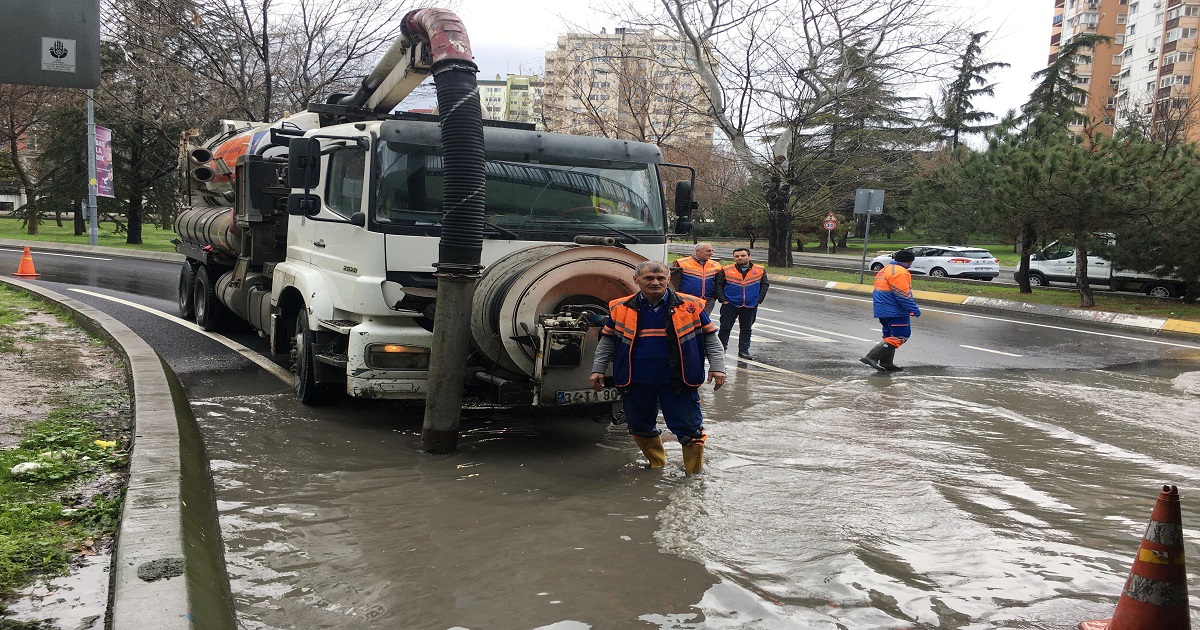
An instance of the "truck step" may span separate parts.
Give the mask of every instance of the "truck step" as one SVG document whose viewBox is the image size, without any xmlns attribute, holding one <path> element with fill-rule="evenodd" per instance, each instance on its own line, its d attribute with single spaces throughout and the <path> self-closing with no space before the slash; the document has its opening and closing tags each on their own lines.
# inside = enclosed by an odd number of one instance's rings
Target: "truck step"
<svg viewBox="0 0 1200 630">
<path fill-rule="evenodd" d="M 341 334 L 349 334 L 352 328 L 360 323 L 352 320 L 338 319 L 319 319 L 317 324 L 321 327 Z"/>
<path fill-rule="evenodd" d="M 325 354 L 317 353 L 312 356 L 317 362 L 333 366 L 345 370 L 347 363 L 347 354 Z"/>
</svg>

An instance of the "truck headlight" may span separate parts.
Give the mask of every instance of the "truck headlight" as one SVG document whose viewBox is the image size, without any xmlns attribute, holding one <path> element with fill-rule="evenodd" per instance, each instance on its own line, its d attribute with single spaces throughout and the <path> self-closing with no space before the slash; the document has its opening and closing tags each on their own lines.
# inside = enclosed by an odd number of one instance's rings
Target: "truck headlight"
<svg viewBox="0 0 1200 630">
<path fill-rule="evenodd" d="M 367 363 L 370 368 L 386 370 L 428 370 L 429 365 L 430 349 L 425 347 L 394 344 L 372 344 L 367 347 Z"/>
</svg>

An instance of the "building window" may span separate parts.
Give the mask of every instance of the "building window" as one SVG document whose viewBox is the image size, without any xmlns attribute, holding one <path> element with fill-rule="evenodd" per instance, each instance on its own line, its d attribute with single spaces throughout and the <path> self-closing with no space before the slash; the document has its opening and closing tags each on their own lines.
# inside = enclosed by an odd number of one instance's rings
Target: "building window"
<svg viewBox="0 0 1200 630">
<path fill-rule="evenodd" d="M 1128 5 L 1128 15 L 1133 15 L 1137 13 L 1138 7 L 1139 2 L 1134 2 Z"/>
<path fill-rule="evenodd" d="M 1170 43 L 1182 39 L 1195 39 L 1197 35 L 1197 28 L 1175 28 L 1167 31 L 1166 38 L 1166 42 Z"/>
<path fill-rule="evenodd" d="M 1113 43 L 1119 45 L 1124 45 L 1126 36 L 1123 34 L 1116 34 L 1113 38 Z"/>
<path fill-rule="evenodd" d="M 1074 83 L 1080 85 L 1085 85 L 1090 84 L 1091 76 L 1089 75 L 1082 75 L 1074 77 Z"/>
<path fill-rule="evenodd" d="M 1126 24 L 1127 22 L 1127 14 L 1118 14 L 1116 19 L 1116 23 L 1119 24 Z"/>
<path fill-rule="evenodd" d="M 1128 37 L 1132 37 L 1136 32 L 1136 24 L 1129 24 L 1126 29 L 1125 35 Z"/>
</svg>

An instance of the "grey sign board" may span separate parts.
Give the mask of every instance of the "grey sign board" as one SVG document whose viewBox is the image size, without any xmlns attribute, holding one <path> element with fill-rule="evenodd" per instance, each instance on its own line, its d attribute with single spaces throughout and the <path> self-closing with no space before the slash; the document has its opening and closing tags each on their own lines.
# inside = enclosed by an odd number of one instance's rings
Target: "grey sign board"
<svg viewBox="0 0 1200 630">
<path fill-rule="evenodd" d="M 0 59 L 0 83 L 9 84 L 85 88 L 95 88 L 100 82 L 100 33 L 98 0 L 0 0 Z"/>
<path fill-rule="evenodd" d="M 856 190 L 856 196 L 854 210 L 854 214 L 880 215 L 883 214 L 884 195 L 884 189 L 869 189 L 861 188 Z"/>
</svg>

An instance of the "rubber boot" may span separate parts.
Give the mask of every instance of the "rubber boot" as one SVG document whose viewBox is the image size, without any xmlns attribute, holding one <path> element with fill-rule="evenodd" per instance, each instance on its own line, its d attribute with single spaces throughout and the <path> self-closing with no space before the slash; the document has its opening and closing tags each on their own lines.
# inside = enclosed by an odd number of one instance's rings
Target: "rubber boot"
<svg viewBox="0 0 1200 630">
<path fill-rule="evenodd" d="M 903 368 L 894 364 L 894 357 L 896 352 L 896 348 L 889 345 L 887 349 L 878 360 L 879 365 L 888 371 L 903 371 Z"/>
<path fill-rule="evenodd" d="M 667 462 L 666 455 L 661 436 L 647 437 L 632 435 L 649 462 L 647 468 L 664 468 Z"/>
<path fill-rule="evenodd" d="M 861 362 L 870 366 L 880 371 L 886 371 L 887 368 L 880 364 L 880 360 L 884 357 L 886 352 L 890 349 L 894 352 L 894 348 L 885 342 L 881 342 L 875 346 L 868 352 L 866 356 L 860 359 Z"/>
<path fill-rule="evenodd" d="M 700 473 L 702 469 L 704 445 L 702 441 L 697 440 L 682 446 L 682 450 L 684 463 L 684 470 L 686 475 L 694 475 Z"/>
</svg>

